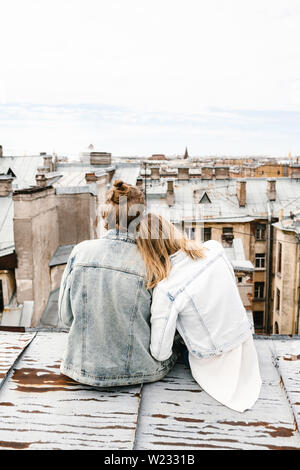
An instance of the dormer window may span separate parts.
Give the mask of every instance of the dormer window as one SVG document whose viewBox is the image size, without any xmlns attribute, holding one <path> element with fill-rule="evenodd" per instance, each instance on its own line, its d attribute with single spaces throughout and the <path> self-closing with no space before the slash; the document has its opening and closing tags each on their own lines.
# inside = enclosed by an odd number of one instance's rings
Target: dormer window
<svg viewBox="0 0 300 470">
<path fill-rule="evenodd" d="M 199 202 L 200 204 L 204 204 L 211 203 L 211 201 L 209 197 L 205 191 L 201 198 Z"/>
</svg>

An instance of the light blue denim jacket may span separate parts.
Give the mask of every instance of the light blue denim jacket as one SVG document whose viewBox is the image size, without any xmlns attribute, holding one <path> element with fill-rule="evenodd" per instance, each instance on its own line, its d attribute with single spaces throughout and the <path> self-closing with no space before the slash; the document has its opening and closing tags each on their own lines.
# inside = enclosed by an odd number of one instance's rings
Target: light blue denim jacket
<svg viewBox="0 0 300 470">
<path fill-rule="evenodd" d="M 152 295 L 145 287 L 145 267 L 136 245 L 134 237 L 111 229 L 102 239 L 84 241 L 75 246 L 70 256 L 62 278 L 59 296 L 58 309 L 60 319 L 65 325 L 70 327 L 66 351 L 60 368 L 61 372 L 79 382 L 100 387 L 106 387 L 156 381 L 164 377 L 174 367 L 178 354 L 176 350 L 168 360 L 161 362 L 153 358 L 150 353 L 150 310 Z"/>
</svg>

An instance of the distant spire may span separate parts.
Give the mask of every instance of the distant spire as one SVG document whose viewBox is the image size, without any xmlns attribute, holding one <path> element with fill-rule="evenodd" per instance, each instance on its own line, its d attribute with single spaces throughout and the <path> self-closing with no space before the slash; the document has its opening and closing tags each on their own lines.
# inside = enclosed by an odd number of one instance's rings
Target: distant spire
<svg viewBox="0 0 300 470">
<path fill-rule="evenodd" d="M 188 159 L 189 157 L 187 148 L 186 146 L 184 157 L 184 159 Z"/>
</svg>

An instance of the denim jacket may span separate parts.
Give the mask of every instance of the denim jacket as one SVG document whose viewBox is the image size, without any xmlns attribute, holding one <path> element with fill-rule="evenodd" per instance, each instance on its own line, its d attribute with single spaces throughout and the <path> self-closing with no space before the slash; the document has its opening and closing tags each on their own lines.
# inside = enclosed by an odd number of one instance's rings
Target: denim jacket
<svg viewBox="0 0 300 470">
<path fill-rule="evenodd" d="M 157 360 L 166 360 L 171 356 L 174 335 L 177 328 L 191 354 L 199 358 L 212 357 L 234 349 L 252 335 L 251 325 L 240 297 L 232 266 L 226 257 L 224 249 L 221 244 L 213 240 L 204 243 L 206 257 L 193 261 L 186 253 L 179 251 L 171 256 L 171 270 L 169 276 L 158 284 L 154 289 L 151 310 L 151 353 Z"/>
<path fill-rule="evenodd" d="M 58 308 L 60 320 L 70 328 L 66 351 L 60 368 L 61 372 L 79 382 L 98 387 L 106 387 L 156 381 L 164 377 L 175 364 L 177 357 L 176 351 L 167 361 L 159 362 L 150 355 L 150 310 L 152 293 L 145 288 L 145 267 L 136 245 L 134 237 L 111 229 L 103 238 L 81 242 L 74 247 L 63 274 L 59 295 Z"/>
</svg>

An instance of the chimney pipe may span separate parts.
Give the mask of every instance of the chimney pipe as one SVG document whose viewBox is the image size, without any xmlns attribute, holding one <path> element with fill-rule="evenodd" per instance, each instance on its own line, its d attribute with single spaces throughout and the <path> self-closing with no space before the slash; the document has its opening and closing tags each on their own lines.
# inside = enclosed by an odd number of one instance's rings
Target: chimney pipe
<svg viewBox="0 0 300 470">
<path fill-rule="evenodd" d="M 12 191 L 12 185 L 13 177 L 9 175 L 0 175 L 0 196 L 8 196 Z"/>
<path fill-rule="evenodd" d="M 247 183 L 245 179 L 239 179 L 241 180 L 237 180 L 237 186 L 236 191 L 237 189 L 237 196 L 240 208 L 241 207 L 245 207 L 246 203 L 246 185 Z"/>
<path fill-rule="evenodd" d="M 268 178 L 267 181 L 267 193 L 269 201 L 275 201 L 276 199 L 276 179 L 274 178 Z"/>
<path fill-rule="evenodd" d="M 166 196 L 167 204 L 170 206 L 174 205 L 175 200 L 174 193 L 174 180 L 172 179 L 168 179 L 167 182 L 167 194 Z"/>
</svg>

